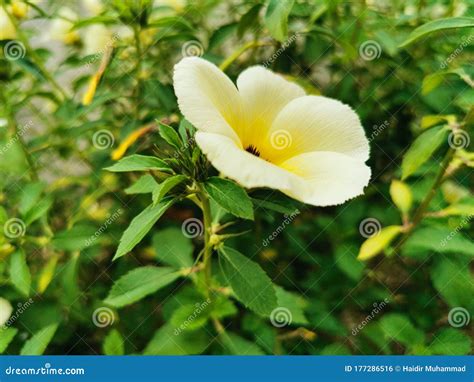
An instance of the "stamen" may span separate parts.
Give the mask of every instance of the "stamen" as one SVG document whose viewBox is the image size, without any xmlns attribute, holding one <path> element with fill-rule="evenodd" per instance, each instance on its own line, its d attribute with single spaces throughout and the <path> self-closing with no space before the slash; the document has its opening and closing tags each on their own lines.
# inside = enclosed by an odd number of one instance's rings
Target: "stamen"
<svg viewBox="0 0 474 382">
<path fill-rule="evenodd" d="M 260 152 L 255 146 L 251 145 L 249 145 L 245 150 L 253 155 L 258 156 L 256 157 L 260 157 Z"/>
</svg>

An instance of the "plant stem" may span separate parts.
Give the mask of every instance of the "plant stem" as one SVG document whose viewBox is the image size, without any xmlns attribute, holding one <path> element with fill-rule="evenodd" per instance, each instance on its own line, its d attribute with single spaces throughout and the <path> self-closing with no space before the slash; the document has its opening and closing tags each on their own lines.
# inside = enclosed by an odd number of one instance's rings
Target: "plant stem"
<svg viewBox="0 0 474 382">
<path fill-rule="evenodd" d="M 455 151 L 454 149 L 450 148 L 446 154 L 442 162 L 441 161 L 440 169 L 437 175 L 433 184 L 416 211 L 413 217 L 411 224 L 409 224 L 407 229 L 404 235 L 397 244 L 394 249 L 394 253 L 398 253 L 401 248 L 406 241 L 410 236 L 414 230 L 419 224 L 422 220 L 426 213 L 426 211 L 429 206 L 439 187 L 445 179 L 445 174 L 450 162 L 453 158 Z"/>
<path fill-rule="evenodd" d="M 135 43 L 137 58 L 135 69 L 134 69 L 137 80 L 137 85 L 135 91 L 135 120 L 138 121 L 139 119 L 140 94 L 141 82 L 141 71 L 142 51 L 142 47 L 140 38 L 140 34 L 141 30 L 139 26 L 135 26 L 133 27 Z"/>
<path fill-rule="evenodd" d="M 211 262 L 212 250 L 212 246 L 210 242 L 212 222 L 211 212 L 209 199 L 207 194 L 203 188 L 198 184 L 198 194 L 201 204 L 201 208 L 203 213 L 204 235 L 204 252 L 203 257 L 204 271 L 205 281 L 207 292 L 207 297 L 211 296 L 210 295 L 211 285 L 212 267 Z"/>
<path fill-rule="evenodd" d="M 224 71 L 241 55 L 247 50 L 253 48 L 272 45 L 271 43 L 261 42 L 255 41 L 251 41 L 239 48 L 230 55 L 227 59 L 223 61 L 219 67 L 222 71 Z"/>
<path fill-rule="evenodd" d="M 26 49 L 31 59 L 34 63 L 39 69 L 42 75 L 55 89 L 60 95 L 58 99 L 62 101 L 68 98 L 68 96 L 64 89 L 63 89 L 45 67 L 40 59 L 29 43 L 28 39 L 22 31 L 17 22 L 14 16 L 13 17 L 4 5 L 3 8 L 12 24 L 13 24 L 16 30 L 19 39 Z"/>
</svg>

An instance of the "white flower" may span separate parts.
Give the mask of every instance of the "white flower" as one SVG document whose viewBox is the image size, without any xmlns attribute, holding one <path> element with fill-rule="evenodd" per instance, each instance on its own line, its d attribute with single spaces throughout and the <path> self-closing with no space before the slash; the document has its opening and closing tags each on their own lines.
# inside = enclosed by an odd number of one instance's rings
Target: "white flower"
<svg viewBox="0 0 474 382">
<path fill-rule="evenodd" d="M 61 17 L 53 20 L 49 32 L 49 37 L 54 40 L 60 41 L 66 44 L 72 44 L 79 40 L 79 35 L 77 31 L 73 30 L 72 31 L 73 23 L 77 18 L 77 16 L 70 8 L 62 7 L 58 13 Z"/>
<path fill-rule="evenodd" d="M 8 300 L 5 299 L 0 297 L 0 327 L 4 325 L 7 323 L 11 315 L 13 310 L 11 305 Z"/>
<path fill-rule="evenodd" d="M 16 30 L 14 26 L 8 16 L 5 10 L 1 5 L 0 8 L 0 40 L 15 39 L 16 37 Z"/>
<path fill-rule="evenodd" d="M 104 52 L 108 45 L 112 44 L 112 33 L 107 27 L 102 24 L 93 24 L 85 29 L 85 32 L 83 37 L 84 49 L 86 55 L 89 55 Z"/>
<path fill-rule="evenodd" d="M 82 0 L 85 8 L 89 13 L 90 14 L 95 16 L 103 12 L 104 8 L 104 5 L 101 0 Z"/>
<path fill-rule="evenodd" d="M 303 89 L 268 70 L 259 66 L 248 68 L 237 78 L 237 89 L 227 76 L 214 65 L 203 59 L 195 57 L 186 57 L 175 66 L 174 85 L 180 109 L 184 116 L 197 128 L 196 141 L 209 160 L 221 173 L 248 188 L 267 187 L 280 190 L 291 197 L 306 203 L 318 206 L 337 205 L 362 193 L 370 178 L 370 169 L 365 163 L 369 156 L 369 145 L 357 114 L 348 106 L 336 100 L 320 96 L 306 96 Z"/>
</svg>

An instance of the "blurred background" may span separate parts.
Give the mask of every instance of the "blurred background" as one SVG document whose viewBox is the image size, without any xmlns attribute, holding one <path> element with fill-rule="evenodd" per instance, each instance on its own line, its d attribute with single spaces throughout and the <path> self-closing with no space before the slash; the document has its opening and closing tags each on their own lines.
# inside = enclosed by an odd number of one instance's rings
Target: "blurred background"
<svg viewBox="0 0 474 382">
<path fill-rule="evenodd" d="M 0 350 L 5 354 L 236 354 L 471 354 L 474 306 L 472 218 L 474 212 L 472 134 L 473 113 L 474 3 L 470 0 L 432 1 L 202 0 L 124 0 L 36 1 L 0 1 L 0 228 Z M 130 256 L 111 262 L 121 236 L 133 218 L 149 204 L 150 197 L 129 189 L 140 176 L 135 173 L 112 173 L 102 170 L 127 154 L 154 154 L 166 149 L 159 140 L 157 120 L 177 127 L 181 119 L 172 85 L 173 66 L 185 56 L 200 56 L 220 66 L 233 80 L 247 67 L 260 64 L 303 86 L 308 94 L 319 94 L 341 100 L 358 112 L 370 143 L 372 178 L 365 194 L 338 207 L 322 208 L 308 207 L 266 190 L 250 190 L 257 216 L 254 224 L 241 222 L 237 228 L 250 231 L 245 237 L 231 240 L 233 246 L 259 263 L 275 283 L 290 293 L 292 320 L 280 326 L 245 310 L 239 303 L 229 303 L 222 317 L 239 350 L 217 342 L 211 325 L 205 322 L 185 335 L 172 337 L 162 329 L 176 320 L 179 305 L 192 300 L 192 287 L 185 283 L 164 289 L 120 310 L 103 304 L 115 280 L 136 267 L 160 262 L 160 234 L 196 256 L 203 238 L 178 235 L 184 221 L 200 215 L 190 202 L 172 207 Z M 382 238 L 377 252 L 359 258 L 361 243 L 393 225 L 403 227 L 399 237 Z M 420 31 L 422 24 L 447 19 Z"/>
</svg>

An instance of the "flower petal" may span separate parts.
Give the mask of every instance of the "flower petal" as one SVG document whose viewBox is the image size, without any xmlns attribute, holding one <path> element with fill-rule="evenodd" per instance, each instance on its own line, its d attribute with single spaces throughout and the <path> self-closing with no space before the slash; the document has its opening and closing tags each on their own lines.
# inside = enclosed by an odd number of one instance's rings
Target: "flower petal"
<svg viewBox="0 0 474 382">
<path fill-rule="evenodd" d="M 224 175 L 234 180 L 243 186 L 248 188 L 261 187 L 267 187 L 280 190 L 286 193 L 304 193 L 299 187 L 306 187 L 305 183 L 297 176 L 273 164 L 253 155 L 238 147 L 234 141 L 227 137 L 222 135 L 202 132 L 197 132 L 195 137 L 197 143 L 214 167 Z"/>
<path fill-rule="evenodd" d="M 235 86 L 227 76 L 213 64 L 203 59 L 196 57 L 185 57 L 174 67 L 174 87 L 178 100 L 179 107 L 184 116 L 200 131 L 223 134 L 239 143 L 239 139 L 233 129 L 238 129 L 242 121 L 242 102 L 239 94 Z"/>
<path fill-rule="evenodd" d="M 267 135 L 272 123 L 277 115 L 283 108 L 287 104 L 294 99 L 305 95 L 304 90 L 299 86 L 286 80 L 281 76 L 270 71 L 261 66 L 255 66 L 247 69 L 240 74 L 237 80 L 237 86 L 241 95 L 246 119 L 244 130 L 239 133 L 241 139 L 244 147 L 251 145 L 258 146 L 258 142 Z"/>
<path fill-rule="evenodd" d="M 369 145 L 362 126 L 356 113 L 348 106 L 336 100 L 320 96 L 304 96 L 291 101 L 276 117 L 266 141 L 274 150 L 270 159 L 276 164 L 299 154 L 316 151 L 328 151 L 342 153 L 365 162 L 369 156 Z M 269 150 L 267 146 L 264 151 Z"/>
<path fill-rule="evenodd" d="M 341 153 L 318 151 L 298 155 L 282 163 L 281 167 L 295 174 L 303 179 L 307 185 L 307 188 L 300 187 L 303 193 L 296 193 L 289 195 L 308 204 L 319 206 L 337 205 L 363 193 L 363 190 L 370 180 L 371 172 L 370 168 L 361 161 L 350 156 Z"/>
</svg>

